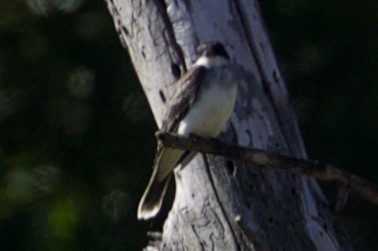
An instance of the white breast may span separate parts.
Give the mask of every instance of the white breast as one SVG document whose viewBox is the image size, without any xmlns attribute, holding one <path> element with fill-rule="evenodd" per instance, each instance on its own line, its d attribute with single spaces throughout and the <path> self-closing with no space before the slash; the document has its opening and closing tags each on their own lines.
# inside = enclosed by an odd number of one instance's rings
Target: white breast
<svg viewBox="0 0 378 251">
<path fill-rule="evenodd" d="M 236 86 L 225 90 L 221 89 L 218 84 L 212 84 L 206 91 L 202 92 L 200 96 L 186 116 L 179 125 L 178 134 L 184 135 L 193 134 L 206 137 L 215 137 L 220 133 L 226 124 L 233 110 L 236 97 Z"/>
</svg>

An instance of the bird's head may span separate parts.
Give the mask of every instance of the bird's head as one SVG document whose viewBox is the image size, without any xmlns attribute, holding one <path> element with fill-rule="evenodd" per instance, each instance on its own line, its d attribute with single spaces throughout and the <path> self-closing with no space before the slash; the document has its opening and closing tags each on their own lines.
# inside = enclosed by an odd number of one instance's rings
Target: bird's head
<svg viewBox="0 0 378 251">
<path fill-rule="evenodd" d="M 229 63 L 230 62 L 230 58 L 225 48 L 221 43 L 217 42 L 207 42 L 200 44 L 197 48 L 197 52 L 198 52 L 200 56 L 196 62 L 197 63 L 194 64 L 208 67 L 217 66 L 221 66 Z"/>
</svg>

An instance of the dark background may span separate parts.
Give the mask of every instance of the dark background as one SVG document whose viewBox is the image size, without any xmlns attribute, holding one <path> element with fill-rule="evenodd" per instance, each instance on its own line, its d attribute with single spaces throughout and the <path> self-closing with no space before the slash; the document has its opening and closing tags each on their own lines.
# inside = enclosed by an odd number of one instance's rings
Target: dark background
<svg viewBox="0 0 378 251">
<path fill-rule="evenodd" d="M 121 47 L 110 16 L 103 2 L 79 0 L 16 0 L 10 1 L 0 0 L 0 250 L 140 250 L 146 243 L 145 231 L 155 224 L 136 222 L 136 207 L 148 179 L 155 149 L 154 131 L 156 127 L 147 103 L 136 77 L 126 51 Z M 262 8 L 276 53 L 291 94 L 291 101 L 296 110 L 304 139 L 310 157 L 334 164 L 376 182 L 378 181 L 378 120 L 378 66 L 378 4 L 376 0 L 348 0 L 344 1 L 310 0 L 279 1 L 263 0 Z M 341 218 L 357 250 L 378 250 L 378 208 L 352 195 Z"/>
</svg>

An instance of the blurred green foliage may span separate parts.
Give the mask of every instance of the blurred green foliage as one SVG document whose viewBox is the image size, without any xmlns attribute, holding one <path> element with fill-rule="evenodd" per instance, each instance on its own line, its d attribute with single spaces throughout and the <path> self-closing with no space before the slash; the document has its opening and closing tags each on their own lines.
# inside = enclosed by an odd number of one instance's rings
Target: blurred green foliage
<svg viewBox="0 0 378 251">
<path fill-rule="evenodd" d="M 100 1 L 79 1 L 35 0 L 1 1 L 0 30 L 0 173 L 2 181 L 0 187 L 0 250 L 101 250 L 140 249 L 145 242 L 145 226 L 136 221 L 136 206 L 149 174 L 155 146 L 153 130 L 155 125 L 144 97 L 126 53 L 121 47 L 110 16 L 104 3 Z"/>
<path fill-rule="evenodd" d="M 135 221 L 136 206 L 148 178 L 155 148 L 154 135 L 155 123 L 126 53 L 121 47 L 105 4 L 100 1 L 63 0 L 0 0 L 0 132 L 0 250 L 140 250 L 146 243 L 145 231 L 152 225 Z M 378 181 L 378 172 L 374 165 L 377 161 L 378 127 L 378 87 L 377 83 L 378 41 L 376 25 L 378 21 L 378 5 L 376 0 L 318 1 L 281 1 L 263 0 L 261 4 L 275 50 L 289 87 L 293 104 L 296 109 L 310 157 L 333 163 L 375 181 Z M 378 230 L 377 208 L 353 196 L 341 218 L 358 250 L 378 250 L 376 234 Z"/>
</svg>

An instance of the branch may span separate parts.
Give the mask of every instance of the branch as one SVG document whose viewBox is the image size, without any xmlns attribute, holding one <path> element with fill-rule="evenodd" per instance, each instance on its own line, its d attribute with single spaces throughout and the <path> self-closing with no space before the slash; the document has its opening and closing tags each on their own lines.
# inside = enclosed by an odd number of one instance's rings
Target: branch
<svg viewBox="0 0 378 251">
<path fill-rule="evenodd" d="M 270 153 L 265 150 L 231 145 L 222 142 L 214 138 L 205 138 L 193 135 L 187 137 L 183 137 L 173 134 L 157 131 L 156 136 L 164 147 L 174 148 L 217 155 L 221 155 L 228 158 L 249 161 L 262 167 L 272 167 L 284 170 L 292 170 L 298 173 L 314 177 L 320 180 L 327 181 L 335 181 L 347 189 L 353 191 L 374 204 L 378 205 L 378 189 L 377 185 L 353 174 L 341 170 L 329 164 L 324 164 L 317 161 L 309 160 L 299 159 L 278 154 Z"/>
</svg>

